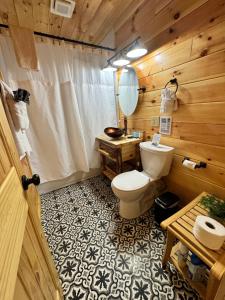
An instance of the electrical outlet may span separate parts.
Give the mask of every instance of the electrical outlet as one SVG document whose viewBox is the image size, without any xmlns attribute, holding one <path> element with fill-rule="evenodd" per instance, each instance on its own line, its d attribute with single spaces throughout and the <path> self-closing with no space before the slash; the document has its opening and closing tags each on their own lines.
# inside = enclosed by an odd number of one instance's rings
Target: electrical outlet
<svg viewBox="0 0 225 300">
<path fill-rule="evenodd" d="M 151 119 L 151 126 L 154 127 L 159 127 L 160 123 L 160 117 L 158 116 L 153 116 Z"/>
</svg>

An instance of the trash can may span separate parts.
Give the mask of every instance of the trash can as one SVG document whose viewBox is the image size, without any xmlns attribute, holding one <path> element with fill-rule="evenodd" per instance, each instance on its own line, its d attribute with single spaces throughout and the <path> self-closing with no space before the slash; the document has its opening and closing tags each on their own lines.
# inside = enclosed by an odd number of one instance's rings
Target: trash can
<svg viewBox="0 0 225 300">
<path fill-rule="evenodd" d="M 156 222 L 160 224 L 161 222 L 169 217 L 178 211 L 178 207 L 179 203 L 180 200 L 178 196 L 173 193 L 169 192 L 165 192 L 155 199 L 155 218 Z"/>
</svg>

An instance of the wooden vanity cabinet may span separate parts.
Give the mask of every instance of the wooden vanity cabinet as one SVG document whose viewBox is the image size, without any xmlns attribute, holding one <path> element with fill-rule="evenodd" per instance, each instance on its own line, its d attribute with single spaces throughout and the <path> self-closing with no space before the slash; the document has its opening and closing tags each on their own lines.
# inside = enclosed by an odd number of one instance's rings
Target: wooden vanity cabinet
<svg viewBox="0 0 225 300">
<path fill-rule="evenodd" d="M 96 138 L 98 145 L 97 149 L 100 154 L 101 158 L 101 163 L 102 173 L 106 176 L 111 180 L 117 175 L 127 170 L 127 166 L 130 166 L 130 169 L 134 169 L 140 165 L 139 143 L 142 142 L 142 138 L 132 138 L 122 137 L 118 139 L 113 139 L 108 137 L 104 135 Z M 129 161 L 129 165 L 127 164 Z"/>
</svg>

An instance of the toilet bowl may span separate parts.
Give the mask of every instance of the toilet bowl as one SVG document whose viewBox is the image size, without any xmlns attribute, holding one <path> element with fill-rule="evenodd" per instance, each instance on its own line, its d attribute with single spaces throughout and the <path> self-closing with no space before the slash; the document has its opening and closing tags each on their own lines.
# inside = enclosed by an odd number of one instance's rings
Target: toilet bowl
<svg viewBox="0 0 225 300">
<path fill-rule="evenodd" d="M 165 186 L 163 182 L 160 178 L 164 176 L 168 175 L 172 160 L 172 156 L 174 148 L 163 145 L 155 146 L 150 142 L 144 142 L 140 144 L 141 159 L 143 167 L 143 172 L 139 172 L 135 170 L 118 174 L 112 181 L 111 186 L 114 193 L 120 200 L 119 209 L 120 214 L 123 218 L 130 219 L 138 217 L 150 208 L 158 195 L 164 191 Z"/>
</svg>

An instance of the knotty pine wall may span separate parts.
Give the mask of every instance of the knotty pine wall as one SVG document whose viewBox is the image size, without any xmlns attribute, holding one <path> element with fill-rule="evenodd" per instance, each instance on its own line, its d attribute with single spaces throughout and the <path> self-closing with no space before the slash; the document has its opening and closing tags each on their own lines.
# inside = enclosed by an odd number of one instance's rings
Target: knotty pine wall
<svg viewBox="0 0 225 300">
<path fill-rule="evenodd" d="M 181 42 L 163 46 L 133 64 L 138 76 L 140 86 L 145 86 L 148 91 L 144 94 L 139 96 L 139 102 L 136 111 L 132 116 L 128 118 L 128 128 L 133 129 L 145 130 L 147 138 L 150 139 L 153 133 L 158 132 L 159 128 L 153 128 L 151 125 L 151 117 L 160 115 L 159 111 L 160 107 L 160 91 L 171 78 L 176 77 L 179 83 L 179 87 L 177 95 L 179 100 L 179 107 L 178 111 L 172 114 L 173 119 L 171 136 L 162 136 L 161 143 L 175 147 L 175 153 L 172 168 L 170 174 L 166 179 L 169 190 L 178 194 L 181 198 L 184 204 L 190 201 L 196 196 L 203 191 L 207 191 L 225 199 L 225 33 L 225 22 L 222 22 L 212 27 L 207 28 L 201 32 L 194 34 Z M 182 161 L 184 156 L 188 156 L 194 161 L 203 161 L 207 162 L 207 169 L 190 170 L 182 166 Z M 123 116 L 120 111 L 120 116 L 121 126 L 123 123 Z"/>
</svg>

